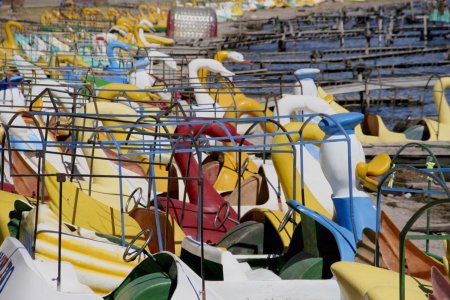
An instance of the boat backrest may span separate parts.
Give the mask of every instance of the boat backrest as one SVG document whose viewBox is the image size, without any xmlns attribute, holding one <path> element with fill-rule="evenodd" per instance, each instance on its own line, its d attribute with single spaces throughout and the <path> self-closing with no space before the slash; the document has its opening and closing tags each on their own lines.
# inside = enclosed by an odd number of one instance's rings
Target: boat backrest
<svg viewBox="0 0 450 300">
<path fill-rule="evenodd" d="M 366 114 L 364 119 L 361 125 L 362 132 L 366 135 L 374 136 L 378 136 L 379 134 L 379 124 L 377 116 L 373 114 Z"/>
</svg>

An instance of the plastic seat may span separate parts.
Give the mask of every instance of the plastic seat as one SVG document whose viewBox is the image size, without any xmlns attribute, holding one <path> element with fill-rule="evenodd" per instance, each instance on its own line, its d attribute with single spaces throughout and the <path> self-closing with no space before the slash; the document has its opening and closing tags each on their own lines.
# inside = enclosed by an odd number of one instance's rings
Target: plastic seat
<svg viewBox="0 0 450 300">
<path fill-rule="evenodd" d="M 166 276 L 162 273 L 153 273 L 146 275 L 142 276 L 135 279 L 126 285 L 118 294 L 115 300 L 127 300 L 131 299 L 136 300 L 163 299 L 169 299 L 169 297 L 171 286 L 171 280 Z"/>
</svg>

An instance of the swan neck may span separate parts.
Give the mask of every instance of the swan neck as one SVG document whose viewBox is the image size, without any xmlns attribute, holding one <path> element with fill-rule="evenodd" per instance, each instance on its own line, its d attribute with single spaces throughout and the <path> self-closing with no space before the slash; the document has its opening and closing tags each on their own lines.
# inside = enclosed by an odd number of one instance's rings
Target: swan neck
<svg viewBox="0 0 450 300">
<path fill-rule="evenodd" d="M 209 94 L 204 87 L 199 78 L 199 73 L 201 69 L 204 69 L 202 67 L 192 62 L 189 66 L 189 81 L 190 85 L 194 88 L 194 93 L 196 100 L 198 104 L 212 104 L 215 102 L 214 100 Z"/>
<path fill-rule="evenodd" d="M 206 80 L 209 74 L 209 70 L 208 70 L 205 68 L 200 68 L 197 73 L 197 76 L 199 80 L 202 84 L 205 84 L 207 80 Z"/>
<path fill-rule="evenodd" d="M 136 37 L 136 40 L 139 41 L 138 43 L 143 45 L 145 47 L 151 47 L 151 44 L 147 42 L 145 35 L 144 29 L 143 28 L 139 28 L 139 36 Z"/>
<path fill-rule="evenodd" d="M 141 27 L 140 26 L 136 26 L 134 29 L 134 35 L 136 42 L 137 45 L 140 46 L 142 45 L 142 42 L 140 36 L 140 31 Z"/>
<path fill-rule="evenodd" d="M 18 48 L 17 44 L 14 39 L 14 37 L 12 31 L 12 27 L 19 27 L 14 23 L 12 22 L 8 22 L 5 27 L 5 31 L 7 43 L 9 44 L 8 47 L 9 47 L 17 49 Z"/>
<path fill-rule="evenodd" d="M 121 48 L 116 45 L 112 47 L 110 46 L 107 47 L 107 54 L 110 68 L 118 68 L 119 66 L 119 64 L 115 56 L 115 49 L 117 48 Z"/>
</svg>

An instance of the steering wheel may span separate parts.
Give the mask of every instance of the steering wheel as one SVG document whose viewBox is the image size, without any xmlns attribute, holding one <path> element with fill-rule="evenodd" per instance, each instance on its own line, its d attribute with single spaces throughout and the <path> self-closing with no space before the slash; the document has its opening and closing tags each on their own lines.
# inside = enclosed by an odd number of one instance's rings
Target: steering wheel
<svg viewBox="0 0 450 300">
<path fill-rule="evenodd" d="M 291 208 L 290 207 L 284 216 L 278 228 L 278 232 L 281 232 L 284 228 L 286 225 L 288 221 L 290 221 L 294 222 L 293 218 L 292 220 L 292 216 L 294 212 L 295 211 Z"/>
<path fill-rule="evenodd" d="M 229 217 L 230 215 L 230 211 L 231 205 L 228 201 L 224 201 L 220 206 L 217 212 L 216 213 L 214 220 L 214 225 L 216 229 L 217 229 L 223 226 L 227 219 L 228 220 L 229 220 L 236 224 L 239 224 L 239 222 Z M 226 207 L 224 218 L 218 224 L 220 214 L 224 207 Z"/>
<path fill-rule="evenodd" d="M 142 200 L 142 195 L 143 191 L 141 187 L 137 187 L 130 195 L 128 198 L 125 208 L 125 212 L 128 213 L 129 213 L 129 206 L 132 199 L 133 199 L 134 203 L 133 209 L 137 207 L 140 203 L 141 198 Z"/>
<path fill-rule="evenodd" d="M 129 262 L 133 261 L 143 252 L 150 242 L 152 238 L 153 232 L 153 231 L 150 227 L 146 227 L 140 231 L 132 240 L 127 246 L 125 250 L 123 255 L 123 259 L 125 262 Z M 148 233 L 148 237 L 145 241 L 143 245 L 137 249 L 134 245 L 139 238 L 146 233 L 147 231 Z"/>
</svg>

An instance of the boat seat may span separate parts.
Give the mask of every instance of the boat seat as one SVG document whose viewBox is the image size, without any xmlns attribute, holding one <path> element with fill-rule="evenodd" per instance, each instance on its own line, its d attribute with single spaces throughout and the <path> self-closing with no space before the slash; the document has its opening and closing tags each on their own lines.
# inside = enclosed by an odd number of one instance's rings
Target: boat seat
<svg viewBox="0 0 450 300">
<path fill-rule="evenodd" d="M 269 197 L 269 192 L 267 182 L 264 177 L 259 174 L 255 174 L 250 177 L 242 181 L 240 195 L 241 193 L 241 201 L 240 205 L 245 206 L 251 206 L 262 205 L 268 201 Z M 225 199 L 227 201 L 232 205 L 238 205 L 238 199 L 239 197 L 238 188 L 237 188 L 229 194 Z"/>
<path fill-rule="evenodd" d="M 245 280 L 270 281 L 277 280 L 281 280 L 281 278 L 270 270 L 264 269 L 251 269 L 248 263 L 241 263 L 228 251 L 219 249 L 219 248 L 204 244 L 204 256 L 205 276 L 206 280 L 240 281 Z M 182 242 L 182 249 L 180 258 L 199 275 L 200 272 L 201 243 L 188 236 Z"/>
<path fill-rule="evenodd" d="M 420 120 L 418 124 L 418 125 L 423 126 L 423 129 L 422 140 L 425 141 L 429 140 L 431 136 L 430 129 L 426 121 L 424 120 Z"/>
<path fill-rule="evenodd" d="M 160 224 L 161 228 L 161 232 L 167 232 L 167 243 L 163 243 L 165 249 L 160 249 L 158 239 L 155 233 L 148 246 L 148 250 L 152 253 L 156 253 L 165 250 L 170 252 L 175 253 L 175 226 L 177 226 L 178 231 L 182 232 L 177 225 L 175 225 L 173 220 L 171 216 L 168 216 L 169 224 L 166 223 L 166 216 L 165 212 L 159 212 L 158 217 Z M 128 214 L 139 224 L 141 228 L 151 228 L 155 229 L 157 222 L 157 215 L 154 207 L 146 208 L 138 207 L 134 207 Z M 149 238 L 147 234 L 145 234 L 145 238 Z"/>
<path fill-rule="evenodd" d="M 362 120 L 361 126 L 362 132 L 366 135 L 375 136 L 379 136 L 379 125 L 378 118 L 376 115 L 372 114 L 366 114 L 363 121 Z"/>
<path fill-rule="evenodd" d="M 161 252 L 156 254 L 152 257 L 148 257 L 137 265 L 115 289 L 103 297 L 104 300 L 124 300 L 133 299 L 137 300 L 166 299 L 171 299 L 173 293 L 177 286 L 178 274 L 177 260 L 175 256 L 168 252 Z"/>
<path fill-rule="evenodd" d="M 162 273 L 151 273 L 137 278 L 127 284 L 123 288 L 114 299 L 117 300 L 140 299 L 153 299 L 156 295 L 158 299 L 169 299 L 171 288 L 172 283 L 171 279 Z"/>
<path fill-rule="evenodd" d="M 270 216 L 265 215 L 263 211 L 255 213 L 251 211 L 242 217 L 250 216 L 247 221 L 242 222 L 225 233 L 216 245 L 226 249 L 235 255 L 254 255 L 267 253 L 274 254 L 283 254 L 284 245 L 275 226 L 279 226 L 279 224 L 274 224 L 269 220 Z M 284 231 L 281 233 L 290 240 L 291 236 Z M 255 219 L 251 219 L 254 215 Z"/>
<path fill-rule="evenodd" d="M 416 124 L 409 127 L 403 132 L 405 134 L 406 138 L 413 140 L 422 140 L 424 135 L 424 126 Z"/>
<path fill-rule="evenodd" d="M 184 234 L 194 236 L 198 233 L 198 206 L 188 202 L 183 204 L 183 201 L 176 199 L 158 196 L 158 208 L 164 211 L 167 209 L 170 215 L 183 229 Z M 226 219 L 225 225 L 219 228 L 215 228 L 214 221 L 217 210 L 217 207 L 210 206 L 209 208 L 206 204 L 203 208 L 203 228 L 205 236 L 205 242 L 211 242 L 211 243 L 219 241 L 225 232 L 236 225 L 232 222 Z M 150 205 L 154 206 L 156 202 L 152 201 Z"/>
<path fill-rule="evenodd" d="M 218 178 L 221 166 L 221 163 L 218 161 L 211 161 L 204 164 L 203 164 L 202 168 L 203 176 L 212 184 L 214 184 Z"/>
</svg>

